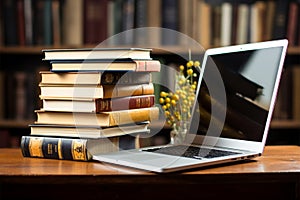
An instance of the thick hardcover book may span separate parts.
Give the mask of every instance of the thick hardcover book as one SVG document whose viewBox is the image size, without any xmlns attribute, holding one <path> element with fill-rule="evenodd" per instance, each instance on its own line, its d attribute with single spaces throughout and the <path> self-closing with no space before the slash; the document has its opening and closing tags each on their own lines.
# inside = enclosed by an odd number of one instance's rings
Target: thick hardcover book
<svg viewBox="0 0 300 200">
<path fill-rule="evenodd" d="M 128 96 L 147 95 L 154 94 L 154 87 L 152 83 L 147 84 L 123 85 L 52 85 L 40 84 L 40 95 L 42 99 L 49 98 L 65 99 L 68 98 L 83 98 L 87 99 L 98 98 L 112 98 Z"/>
<path fill-rule="evenodd" d="M 179 5 L 178 0 L 162 0 L 161 3 L 161 18 L 162 27 L 168 29 L 175 30 L 173 31 L 178 31 L 179 29 Z M 170 32 L 166 31 L 163 31 L 161 40 L 162 39 L 161 43 L 164 45 L 174 45 L 178 44 L 178 38 L 177 34 L 172 33 L 171 35 Z"/>
<path fill-rule="evenodd" d="M 83 8 L 84 10 L 83 14 L 83 18 L 84 34 L 83 32 L 84 39 L 84 43 L 87 44 L 96 44 L 100 43 L 104 40 L 107 39 L 108 21 L 107 16 L 108 4 L 108 0 L 84 0 Z"/>
<path fill-rule="evenodd" d="M 3 24 L 4 40 L 4 44 L 8 46 L 17 45 L 18 45 L 18 35 L 17 28 L 18 30 L 17 19 L 17 1 L 15 0 L 6 0 L 0 2 L 2 5 L 1 10 L 3 18 Z"/>
<path fill-rule="evenodd" d="M 159 72 L 161 66 L 159 61 L 157 60 L 113 60 L 109 61 L 97 60 L 93 59 L 91 60 L 87 59 L 85 60 L 69 60 L 51 61 L 51 71 L 59 72 L 62 71 L 131 71 L 142 72 L 146 71 L 151 72 Z"/>
<path fill-rule="evenodd" d="M 31 130 L 30 134 L 36 136 L 49 136 L 54 137 L 56 136 L 69 138 L 73 137 L 84 138 L 92 138 L 94 139 L 108 137 L 123 136 L 121 135 L 140 133 L 149 131 L 148 126 L 150 122 L 143 122 L 145 123 L 133 124 L 127 124 L 122 126 L 108 127 L 108 128 L 97 126 L 93 126 L 75 125 L 77 126 L 69 125 L 46 124 L 29 124 Z"/>
<path fill-rule="evenodd" d="M 151 107 L 149 108 L 145 108 L 125 110 L 105 112 L 100 113 L 72 112 L 59 112 L 39 110 L 36 111 L 37 119 L 36 123 L 45 124 L 50 124 L 73 125 L 84 125 L 93 126 L 110 127 L 120 125 L 137 123 L 147 121 L 153 121 L 159 118 L 159 107 Z"/>
<path fill-rule="evenodd" d="M 273 35 L 272 39 L 281 39 L 286 37 L 287 25 L 288 24 L 287 21 L 289 11 L 289 7 L 290 1 L 284 0 L 275 0 L 276 4 L 273 28 Z"/>
<path fill-rule="evenodd" d="M 129 149 L 138 148 L 138 138 L 130 135 L 126 135 L 118 137 L 95 139 L 66 138 L 58 137 L 44 137 L 32 136 L 22 136 L 21 141 L 21 145 L 22 155 L 25 157 L 32 157 L 50 159 L 70 160 L 79 161 L 91 161 L 94 154 L 104 153 L 123 150 Z"/>
<path fill-rule="evenodd" d="M 87 100 L 81 99 L 43 99 L 43 110 L 50 111 L 54 111 L 75 112 L 91 112 L 96 113 L 110 111 L 123 110 L 130 109 L 145 108 L 154 106 L 155 102 L 155 95 L 141 95 L 139 96 L 132 96 L 108 99 L 85 99 Z"/>
<path fill-rule="evenodd" d="M 40 71 L 41 79 L 41 84 L 61 84 L 74 85 L 93 84 L 108 85 L 121 84 L 119 85 L 126 84 L 144 84 L 152 82 L 152 74 L 149 72 L 137 72 L 139 73 L 131 72 L 117 71 L 109 72 L 111 71 L 99 72 L 64 72 L 56 73 L 49 71 Z"/>
<path fill-rule="evenodd" d="M 138 59 L 151 59 L 151 55 L 150 54 L 152 50 L 153 49 L 137 48 L 80 48 L 76 49 L 45 49 L 41 51 L 44 53 L 44 60 L 65 60 L 69 59 L 72 60 L 99 59 Z"/>
</svg>

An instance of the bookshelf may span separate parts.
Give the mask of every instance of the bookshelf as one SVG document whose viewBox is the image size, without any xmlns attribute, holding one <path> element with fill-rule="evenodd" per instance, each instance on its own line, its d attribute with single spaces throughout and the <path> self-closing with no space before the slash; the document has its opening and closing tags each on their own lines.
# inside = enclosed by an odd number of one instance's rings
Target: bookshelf
<svg viewBox="0 0 300 200">
<path fill-rule="evenodd" d="M 274 0 L 257 1 L 253 0 L 223 1 L 213 1 L 197 0 L 141 0 L 137 1 L 131 0 L 103 0 L 99 1 L 93 0 L 45 0 L 41 1 L 27 0 L 3 0 L 0 4 L 1 13 L 0 26 L 0 88 L 1 96 L 9 98 L 7 94 L 17 88 L 7 88 L 5 81 L 8 77 L 12 77 L 15 72 L 26 72 L 25 78 L 32 77 L 31 86 L 37 85 L 39 77 L 37 72 L 41 69 L 49 69 L 48 63 L 43 61 L 42 49 L 51 48 L 71 48 L 94 47 L 100 42 L 117 33 L 134 28 L 147 27 L 161 27 L 173 29 L 193 38 L 202 45 L 204 49 L 226 45 L 259 41 L 283 37 L 290 39 L 285 66 L 286 69 L 300 65 L 300 37 L 298 33 L 299 27 L 299 15 L 293 17 L 290 13 L 300 13 L 300 5 L 296 1 Z M 130 40 L 116 45 L 113 40 L 105 42 L 107 46 L 139 46 L 146 47 L 154 45 L 153 55 L 154 59 L 160 59 L 167 65 L 173 63 L 177 64 L 185 61 L 176 54 L 187 54 L 187 48 L 183 41 L 178 40 L 173 43 L 166 43 L 160 39 L 164 37 L 155 32 L 146 38 L 146 43 L 142 34 L 125 36 Z M 0 102 L 0 130 L 14 131 L 12 135 L 18 135 L 19 130 L 29 130 L 27 125 L 35 120 L 32 118 L 24 117 L 20 119 L 7 118 L 5 113 L 8 106 L 2 98 Z M 282 132 L 291 129 L 296 130 L 300 129 L 300 120 L 290 117 L 284 118 L 274 118 L 271 124 L 271 131 Z M 246 26 L 238 23 L 247 23 L 243 20 L 237 21 L 244 15 L 238 16 L 238 10 L 246 10 L 243 19 L 253 22 Z M 273 20 L 269 17 L 275 14 L 274 12 L 283 17 L 285 24 L 276 23 L 276 16 Z M 28 102 L 34 102 L 35 106 L 39 102 L 38 98 L 35 94 L 29 98 Z M 102 10 L 101 17 L 94 14 L 93 6 Z M 278 7 L 287 8 L 276 11 L 276 6 Z M 29 91 L 38 91 L 37 87 Z M 98 34 L 100 30 L 106 34 Z M 251 18 L 246 13 L 252 13 Z M 289 102 L 294 98 L 290 97 Z M 24 105 L 19 110 L 24 109 Z M 291 34 L 292 29 L 295 33 Z M 288 4 L 281 5 L 284 2 Z M 266 20 L 261 23 L 262 19 Z"/>
</svg>

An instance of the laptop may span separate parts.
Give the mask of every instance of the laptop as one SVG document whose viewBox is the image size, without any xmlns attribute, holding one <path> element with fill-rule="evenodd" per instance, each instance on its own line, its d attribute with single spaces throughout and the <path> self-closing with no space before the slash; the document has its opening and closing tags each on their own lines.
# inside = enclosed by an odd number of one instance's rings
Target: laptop
<svg viewBox="0 0 300 200">
<path fill-rule="evenodd" d="M 265 146 L 281 76 L 288 43 L 287 39 L 269 41 L 229 46 L 209 49 L 205 51 L 202 62 L 196 94 L 197 98 L 194 105 L 190 125 L 183 144 L 157 146 L 93 155 L 93 159 L 98 161 L 120 165 L 159 173 L 163 173 L 189 169 L 256 158 L 262 154 Z"/>
</svg>

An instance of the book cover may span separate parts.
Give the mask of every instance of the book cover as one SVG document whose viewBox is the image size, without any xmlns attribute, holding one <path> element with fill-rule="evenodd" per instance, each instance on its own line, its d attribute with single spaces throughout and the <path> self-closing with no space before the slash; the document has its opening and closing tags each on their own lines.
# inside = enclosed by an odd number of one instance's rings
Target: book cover
<svg viewBox="0 0 300 200">
<path fill-rule="evenodd" d="M 233 8 L 232 4 L 228 2 L 224 2 L 221 6 L 221 17 L 220 40 L 220 45 L 222 46 L 226 46 L 231 45 L 232 41 L 231 41 L 232 23 L 232 13 Z"/>
<path fill-rule="evenodd" d="M 43 99 L 43 110 L 48 111 L 54 111 L 75 112 L 88 112 L 97 113 L 109 111 L 123 110 L 130 109 L 145 108 L 154 106 L 155 102 L 155 95 L 142 95 L 140 96 L 134 96 L 122 97 L 110 99 L 85 99 L 87 100 L 79 99 Z"/>
<path fill-rule="evenodd" d="M 149 108 L 145 108 L 125 110 L 105 112 L 100 113 L 70 112 L 56 112 L 40 110 L 36 110 L 37 118 L 36 123 L 45 124 L 50 124 L 73 125 L 86 125 L 93 126 L 110 127 L 119 125 L 130 124 L 140 122 L 157 120 L 159 116 L 159 107 L 151 107 Z"/>
<path fill-rule="evenodd" d="M 96 98 L 112 98 L 128 96 L 145 95 L 154 94 L 154 87 L 152 83 L 144 84 L 124 85 L 66 85 L 62 85 L 42 84 L 39 85 L 40 89 L 40 95 L 42 99 L 45 98 L 91 98 L 89 99 Z"/>
<path fill-rule="evenodd" d="M 62 85 L 66 84 L 70 85 L 101 84 L 99 85 L 130 84 L 144 84 L 152 82 L 152 73 L 148 72 L 141 72 L 137 73 L 133 72 L 116 71 L 110 72 L 111 71 L 97 72 L 93 71 L 89 72 L 85 71 L 86 72 L 62 72 L 56 73 L 49 71 L 40 71 L 41 81 L 42 84 L 57 84 Z"/>
<path fill-rule="evenodd" d="M 76 45 L 80 46 L 83 45 L 83 15 L 84 12 L 83 7 L 83 0 L 75 0 L 77 1 L 71 0 L 65 0 L 62 9 L 63 9 L 61 22 L 62 24 L 62 43 L 66 45 Z"/>
<path fill-rule="evenodd" d="M 4 44 L 8 46 L 11 46 L 18 45 L 18 35 L 17 28 L 18 30 L 17 19 L 17 0 L 6 0 L 0 3 L 2 4 L 1 11 L 3 16 Z"/>
<path fill-rule="evenodd" d="M 118 11 L 122 13 L 122 20 L 120 25 L 121 25 L 123 31 L 121 35 L 122 39 L 123 40 L 119 41 L 122 45 L 133 45 L 135 39 L 134 32 L 131 30 L 134 29 L 135 10 L 135 0 L 123 0 L 122 3 L 122 10 L 120 11 Z"/>
<path fill-rule="evenodd" d="M 44 45 L 45 38 L 44 29 L 44 16 L 45 18 L 44 12 L 45 4 L 46 2 L 42 0 L 34 0 L 32 1 L 33 9 L 33 44 L 36 45 Z"/>
<path fill-rule="evenodd" d="M 249 21 L 250 15 L 250 5 L 246 4 L 239 4 L 237 9 L 237 15 L 238 21 L 237 19 L 236 36 L 236 41 L 235 39 L 236 44 L 243 44 L 248 42 L 248 30 L 250 26 L 249 25 L 250 19 Z"/>
<path fill-rule="evenodd" d="M 134 26 L 137 30 L 134 32 L 135 44 L 138 45 L 144 45 L 149 44 L 147 40 L 147 39 L 150 35 L 152 33 L 143 29 L 139 29 L 139 28 L 143 28 L 148 26 L 148 21 L 147 17 L 148 17 L 147 13 L 148 9 L 147 4 L 148 0 L 137 0 L 136 2 L 135 0 L 135 5 Z"/>
<path fill-rule="evenodd" d="M 84 40 L 84 44 L 98 44 L 102 42 L 103 40 L 107 39 L 107 30 L 108 28 L 107 21 L 108 0 L 84 0 L 83 9 L 84 9 L 83 14 L 83 20 L 84 34 L 83 32 Z"/>
<path fill-rule="evenodd" d="M 150 0 L 152 1 L 147 1 L 147 6 L 148 10 L 147 15 L 147 21 L 148 27 L 160 27 L 161 25 L 161 5 L 160 0 Z M 155 30 L 151 32 L 151 38 L 149 35 L 148 38 L 147 44 L 152 44 L 152 46 L 159 46 L 161 43 L 161 32 L 154 29 Z"/>
<path fill-rule="evenodd" d="M 150 59 L 151 61 L 151 55 L 152 49 L 140 48 L 76 48 L 74 49 L 43 49 L 42 51 L 44 54 L 44 60 L 69 60 L 67 59 L 74 60 L 99 59 L 137 59 L 135 60 L 142 59 Z"/>
<path fill-rule="evenodd" d="M 95 139 L 109 137 L 123 136 L 124 135 L 145 132 L 149 131 L 148 126 L 150 122 L 143 122 L 145 123 L 133 124 L 128 124 L 120 126 L 108 127 L 93 126 L 77 125 L 76 126 L 70 125 L 45 124 L 29 124 L 30 130 L 30 135 L 37 136 L 63 137 L 70 138 L 91 138 Z"/>
<path fill-rule="evenodd" d="M 154 72 L 159 72 L 161 67 L 159 61 L 157 60 L 110 60 L 112 61 L 106 60 L 97 60 L 93 59 L 91 60 L 87 59 L 85 60 L 70 60 L 50 61 L 50 63 L 52 68 L 51 71 L 59 72 L 60 71 L 111 71 L 109 70 L 118 71 L 134 71 L 139 72 L 143 71 Z"/>
<path fill-rule="evenodd" d="M 161 3 L 161 24 L 162 28 L 170 29 L 174 31 L 179 31 L 179 4 L 178 0 L 162 0 Z M 168 34 L 171 32 L 165 31 L 162 32 L 161 43 L 163 45 L 174 45 L 178 44 L 179 41 L 178 40 L 177 34 Z"/>
<path fill-rule="evenodd" d="M 33 11 L 32 0 L 24 0 L 24 11 L 25 35 L 25 44 L 28 45 L 32 45 L 33 43 Z"/>
<path fill-rule="evenodd" d="M 275 1 L 276 5 L 275 8 L 275 12 L 273 24 L 273 28 L 272 39 L 281 39 L 286 37 L 287 24 L 287 20 L 289 11 L 289 5 L 290 1 L 284 0 L 277 0 Z"/>
<path fill-rule="evenodd" d="M 289 45 L 292 46 L 296 46 L 297 44 L 297 26 L 299 18 L 298 19 L 299 15 L 298 13 L 299 11 L 299 4 L 295 2 L 290 2 L 289 8 L 288 21 L 287 28 L 287 32 L 286 36 L 289 41 Z"/>
<path fill-rule="evenodd" d="M 25 18 L 24 1 L 22 0 L 17 0 L 17 26 L 18 44 L 23 46 L 24 44 L 25 46 Z"/>
<path fill-rule="evenodd" d="M 300 104 L 299 106 L 300 98 L 300 94 L 299 90 L 300 86 L 300 65 L 296 65 L 292 67 L 292 78 L 291 78 L 293 82 L 292 94 L 293 96 L 292 101 L 292 105 L 288 105 L 291 107 L 292 107 L 292 115 L 294 120 L 300 120 Z"/>
<path fill-rule="evenodd" d="M 52 19 L 52 0 L 42 0 L 44 1 L 43 10 L 43 23 L 41 24 L 39 24 L 39 26 L 43 26 L 43 39 L 44 37 L 43 45 L 52 45 L 53 43 L 53 31 L 54 27 L 52 26 L 53 22 Z M 55 27 L 55 29 L 58 29 L 60 27 Z M 53 1 L 54 3 L 56 0 Z"/>
<path fill-rule="evenodd" d="M 21 149 L 23 157 L 30 157 L 50 159 L 70 160 L 77 161 L 88 161 L 92 160 L 92 155 L 100 153 L 104 153 L 122 150 L 129 149 L 138 148 L 137 141 L 136 141 L 138 137 L 127 135 L 119 137 L 104 138 L 98 139 L 88 139 L 72 138 L 52 137 L 48 137 L 44 136 L 42 137 L 32 136 L 22 136 L 21 141 Z"/>
<path fill-rule="evenodd" d="M 61 21 L 62 23 L 61 14 L 61 9 L 62 11 L 61 4 L 62 6 L 61 1 L 57 0 L 52 0 L 51 2 L 52 20 L 52 25 L 51 23 L 52 29 L 52 45 L 57 46 L 62 44 L 61 41 L 61 32 L 62 34 L 61 26 L 62 28 Z"/>
</svg>

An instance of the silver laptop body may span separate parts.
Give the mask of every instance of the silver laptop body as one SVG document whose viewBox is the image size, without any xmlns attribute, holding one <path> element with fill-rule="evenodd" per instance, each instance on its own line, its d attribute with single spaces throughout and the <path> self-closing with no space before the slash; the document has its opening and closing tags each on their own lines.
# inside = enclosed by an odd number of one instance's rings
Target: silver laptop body
<svg viewBox="0 0 300 200">
<path fill-rule="evenodd" d="M 149 147 L 140 149 L 126 150 L 104 154 L 93 155 L 93 159 L 106 163 L 111 163 L 160 173 L 167 172 L 171 172 L 205 166 L 237 161 L 247 159 L 252 159 L 262 154 L 265 146 L 266 141 L 279 84 L 288 43 L 284 38 L 283 40 L 277 40 L 209 49 L 205 52 L 202 63 L 196 95 L 198 98 L 194 105 L 190 128 L 185 139 L 184 144 L 180 145 L 179 153 L 169 155 L 168 149 L 171 145 Z M 197 152 L 196 155 L 186 155 L 187 149 L 192 149 Z M 214 155 L 215 151 L 218 155 Z"/>
</svg>

